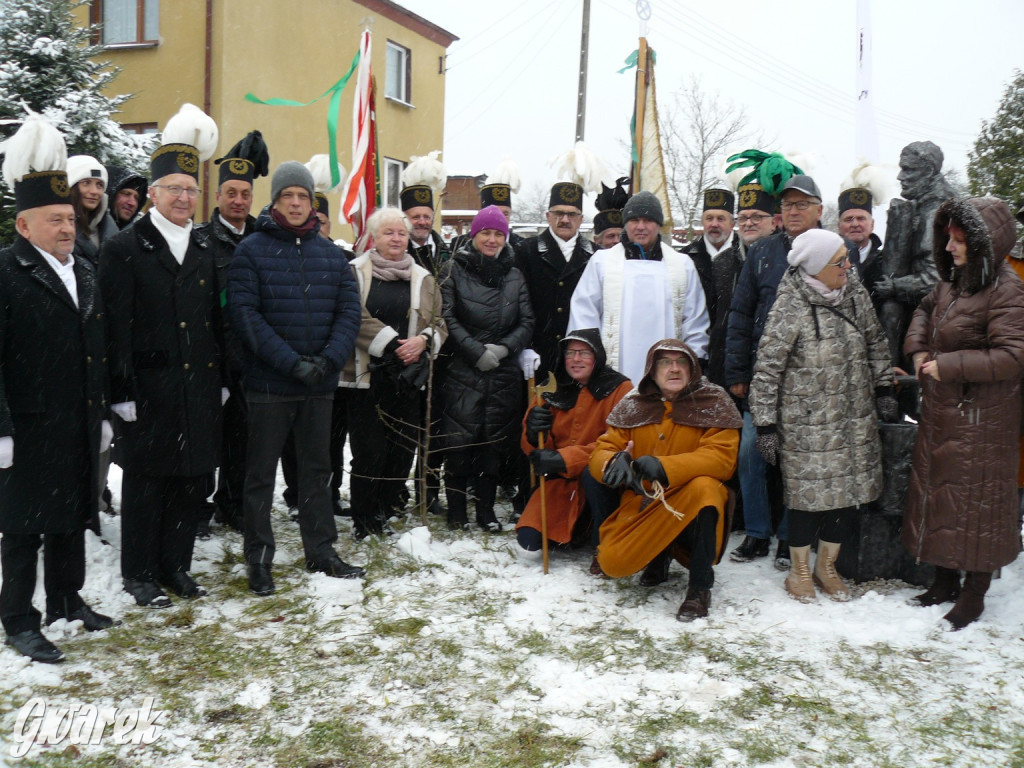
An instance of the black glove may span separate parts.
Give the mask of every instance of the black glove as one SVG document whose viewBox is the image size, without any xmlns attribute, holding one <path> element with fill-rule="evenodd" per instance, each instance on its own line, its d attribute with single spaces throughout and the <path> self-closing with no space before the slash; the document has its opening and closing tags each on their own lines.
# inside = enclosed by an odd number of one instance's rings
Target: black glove
<svg viewBox="0 0 1024 768">
<path fill-rule="evenodd" d="M 757 435 L 755 441 L 755 446 L 766 462 L 771 465 L 776 465 L 781 445 L 780 440 L 774 424 L 769 426 L 757 427 Z"/>
<path fill-rule="evenodd" d="M 876 390 L 876 408 L 880 419 L 886 423 L 895 423 L 899 421 L 900 415 L 898 402 L 893 393 L 892 387 L 878 387 Z"/>
<path fill-rule="evenodd" d="M 668 479 L 664 468 L 658 457 L 647 455 L 636 459 L 634 463 L 634 469 L 639 480 L 646 480 L 652 483 L 656 481 L 664 487 L 668 487 Z"/>
<path fill-rule="evenodd" d="M 633 466 L 633 459 L 627 451 L 620 451 L 611 458 L 606 466 L 603 474 L 602 481 L 605 485 L 615 488 L 635 487 L 637 481 Z"/>
<path fill-rule="evenodd" d="M 323 379 L 325 370 L 318 365 L 314 357 L 306 356 L 302 356 L 293 368 L 291 374 L 300 381 L 309 386 L 314 386 L 320 383 Z"/>
<path fill-rule="evenodd" d="M 403 387 L 411 391 L 418 391 L 423 387 L 427 380 L 429 372 L 429 366 L 426 352 L 422 352 L 418 360 L 405 366 L 398 375 L 399 384 Z"/>
<path fill-rule="evenodd" d="M 538 436 L 540 432 L 549 432 L 553 424 L 553 413 L 547 406 L 534 406 L 529 412 L 525 421 L 527 441 L 533 445 L 538 445 Z"/>
<path fill-rule="evenodd" d="M 549 449 L 535 450 L 529 456 L 529 460 L 534 470 L 538 476 L 550 476 L 564 474 L 567 470 L 564 460 L 558 451 Z"/>
</svg>

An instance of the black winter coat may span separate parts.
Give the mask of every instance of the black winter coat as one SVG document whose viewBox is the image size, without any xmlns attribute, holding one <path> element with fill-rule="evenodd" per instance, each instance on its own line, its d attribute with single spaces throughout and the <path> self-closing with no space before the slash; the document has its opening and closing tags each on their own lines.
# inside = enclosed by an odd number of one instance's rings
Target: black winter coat
<svg viewBox="0 0 1024 768">
<path fill-rule="evenodd" d="M 593 242 L 580 235 L 577 239 L 571 258 L 567 262 L 548 228 L 538 236 L 524 240 L 515 251 L 515 265 L 524 276 L 535 318 L 532 337 L 526 345 L 541 356 L 541 366 L 537 373 L 538 380 L 543 380 L 548 372 L 554 372 L 564 366 L 558 344 L 568 330 L 571 298 L 587 264 L 595 250 Z"/>
<path fill-rule="evenodd" d="M 219 290 L 209 242 L 194 231 L 180 267 L 148 214 L 103 245 L 100 262 L 100 283 L 107 312 L 112 403 L 136 401 L 138 421 L 120 424 L 117 459 L 126 469 L 157 476 L 200 476 L 217 468 L 220 439 L 221 387 L 225 385 L 222 370 L 222 325 Z"/>
<path fill-rule="evenodd" d="M 19 236 L 12 247 L 0 253 L 0 436 L 14 437 L 14 460 L 11 468 L 0 471 L 0 532 L 7 534 L 38 534 L 71 533 L 88 526 L 97 532 L 98 462 L 101 423 L 109 411 L 104 344 L 104 316 L 93 266 L 83 259 L 76 259 L 74 267 L 79 299 L 78 309 L 60 278 L 28 241 Z"/>
<path fill-rule="evenodd" d="M 709 316 L 713 318 L 709 328 L 708 363 L 706 374 L 710 381 L 721 386 L 725 387 L 725 368 L 726 340 L 729 318 L 729 309 L 745 260 L 746 248 L 737 236 L 731 247 L 719 253 L 718 257 L 713 261 L 711 273 L 712 283 L 711 292 L 714 297 L 708 296 L 709 308 L 713 300 L 718 311 L 712 315 L 709 309 Z"/>
<path fill-rule="evenodd" d="M 706 240 L 702 236 L 682 250 L 694 263 L 704 291 L 709 319 L 709 330 L 715 326 L 718 318 L 719 307 L 715 290 L 715 284 L 713 264 L 717 259 L 712 259 L 707 250 Z M 737 233 L 733 232 L 730 237 L 730 248 L 734 250 L 740 247 L 741 241 Z M 728 303 L 720 309 L 722 314 L 728 315 Z M 719 255 L 725 254 L 723 250 Z"/>
<path fill-rule="evenodd" d="M 522 273 L 514 267 L 511 249 L 507 247 L 493 260 L 484 258 L 470 243 L 453 257 L 450 275 L 442 284 L 443 312 L 449 335 L 446 344 L 451 356 L 443 386 L 442 432 L 447 448 L 457 449 L 491 442 L 503 451 L 517 442 L 523 414 L 521 404 L 523 378 L 517 362 L 518 353 L 528 346 L 534 329 L 534 315 Z M 475 366 L 488 343 L 506 346 L 508 354 L 496 369 L 484 373 Z"/>
<path fill-rule="evenodd" d="M 237 245 L 242 238 L 252 233 L 256 219 L 251 216 L 247 217 L 243 234 L 237 236 L 220 221 L 219 208 L 214 208 L 210 220 L 196 227 L 197 234 L 208 240 L 211 247 L 218 285 L 220 289 L 220 306 L 225 309 L 227 302 L 227 272 Z M 234 378 L 241 374 L 244 353 L 241 343 L 231 327 L 229 315 L 226 310 L 222 312 L 224 340 L 224 351 L 228 369 L 232 372 Z"/>
</svg>

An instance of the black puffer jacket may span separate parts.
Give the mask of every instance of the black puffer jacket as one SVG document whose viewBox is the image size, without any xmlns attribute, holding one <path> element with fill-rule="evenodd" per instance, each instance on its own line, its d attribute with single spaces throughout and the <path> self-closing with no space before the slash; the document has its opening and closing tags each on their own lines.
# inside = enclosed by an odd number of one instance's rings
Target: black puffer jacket
<svg viewBox="0 0 1024 768">
<path fill-rule="evenodd" d="M 443 387 L 442 429 L 447 447 L 455 449 L 492 444 L 503 450 L 519 432 L 521 418 L 522 374 L 517 363 L 518 353 L 529 345 L 534 330 L 534 316 L 523 274 L 513 266 L 513 252 L 507 246 L 494 260 L 483 257 L 470 242 L 453 257 L 451 273 L 442 283 L 443 311 L 449 334 L 445 349 L 452 355 Z M 495 369 L 483 373 L 475 365 L 485 350 L 485 344 L 501 345 L 508 349 L 508 354 Z"/>
</svg>

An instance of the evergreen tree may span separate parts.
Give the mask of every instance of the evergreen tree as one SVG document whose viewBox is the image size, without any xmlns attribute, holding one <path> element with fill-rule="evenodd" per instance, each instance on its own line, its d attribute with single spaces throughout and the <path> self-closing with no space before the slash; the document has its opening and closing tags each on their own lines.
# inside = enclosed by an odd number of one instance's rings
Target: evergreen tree
<svg viewBox="0 0 1024 768">
<path fill-rule="evenodd" d="M 982 129 L 969 155 L 968 174 L 970 190 L 973 195 L 994 195 L 1006 200 L 1015 211 L 1024 205 L 1024 72 L 1017 70 L 1014 78 L 1007 86 L 996 114 L 992 120 L 983 122 Z"/>
<path fill-rule="evenodd" d="M 130 96 L 105 96 L 102 92 L 115 78 L 117 71 L 95 58 L 103 48 L 90 42 L 93 30 L 77 25 L 72 12 L 76 7 L 86 4 L 85 0 L 0 0 L 0 123 L 0 141 L 13 134 L 26 114 L 25 106 L 43 114 L 59 129 L 66 141 L 69 154 L 89 154 L 105 164 L 120 165 L 142 173 L 146 172 L 153 138 L 125 132 L 111 116 Z M 0 184 L 0 243 L 13 240 L 14 222 L 13 191 Z"/>
</svg>

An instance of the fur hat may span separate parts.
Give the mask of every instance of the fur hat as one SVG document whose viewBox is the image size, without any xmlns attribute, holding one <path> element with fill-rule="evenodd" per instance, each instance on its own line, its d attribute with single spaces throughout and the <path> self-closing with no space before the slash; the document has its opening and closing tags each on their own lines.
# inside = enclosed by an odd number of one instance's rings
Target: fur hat
<svg viewBox="0 0 1024 768">
<path fill-rule="evenodd" d="M 809 275 L 816 275 L 822 271 L 844 244 L 844 239 L 837 234 L 823 229 L 813 228 L 795 238 L 787 258 L 790 265 L 798 267 Z"/>
</svg>

